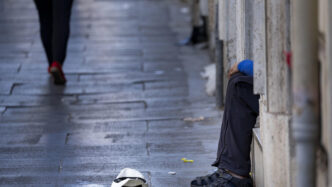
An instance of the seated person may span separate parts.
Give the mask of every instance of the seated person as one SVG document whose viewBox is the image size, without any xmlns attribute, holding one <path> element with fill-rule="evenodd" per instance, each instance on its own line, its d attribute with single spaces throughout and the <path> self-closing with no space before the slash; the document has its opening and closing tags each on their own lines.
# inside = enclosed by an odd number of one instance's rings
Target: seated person
<svg viewBox="0 0 332 187">
<path fill-rule="evenodd" d="M 191 187 L 253 187 L 253 182 L 249 175 L 251 169 L 250 154 L 250 148 L 252 137 L 252 129 L 256 123 L 256 119 L 259 114 L 259 96 L 253 94 L 253 61 L 249 60 L 245 60 L 236 64 L 230 69 L 229 74 L 230 79 L 227 88 L 226 99 L 221 130 L 216 161 L 211 165 L 218 168 L 215 172 L 209 175 L 197 178 L 191 182 Z"/>
</svg>

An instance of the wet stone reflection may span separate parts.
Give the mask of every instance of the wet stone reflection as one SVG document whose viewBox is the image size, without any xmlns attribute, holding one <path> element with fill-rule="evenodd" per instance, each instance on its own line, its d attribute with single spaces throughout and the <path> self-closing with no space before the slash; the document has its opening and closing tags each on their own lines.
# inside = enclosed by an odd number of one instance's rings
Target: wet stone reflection
<svg viewBox="0 0 332 187">
<path fill-rule="evenodd" d="M 188 186 L 192 178 L 211 171 L 210 165 L 215 158 L 221 118 L 220 111 L 215 108 L 215 98 L 207 96 L 204 89 L 204 81 L 200 77 L 200 72 L 209 60 L 206 52 L 195 48 L 176 45 L 177 41 L 188 33 L 190 28 L 189 13 L 183 13 L 179 10 L 183 4 L 176 0 L 160 0 L 156 1 L 146 0 L 111 0 L 107 1 L 85 0 L 75 0 L 72 7 L 71 28 L 66 58 L 63 68 L 67 81 L 66 85 L 54 85 L 51 77 L 47 70 L 48 66 L 46 57 L 39 34 L 39 24 L 37 10 L 32 0 L 0 0 L 0 142 L 0 186 L 11 185 L 53 186 L 110 185 L 120 170 L 126 167 L 134 168 L 142 172 L 150 186 L 160 187 L 167 186 Z M 180 160 L 184 157 L 192 158 L 195 163 L 184 163 Z M 203 120 L 185 122 L 184 118 L 197 118 L 204 116 Z M 169 171 L 174 171 L 177 175 L 169 175 Z"/>
</svg>

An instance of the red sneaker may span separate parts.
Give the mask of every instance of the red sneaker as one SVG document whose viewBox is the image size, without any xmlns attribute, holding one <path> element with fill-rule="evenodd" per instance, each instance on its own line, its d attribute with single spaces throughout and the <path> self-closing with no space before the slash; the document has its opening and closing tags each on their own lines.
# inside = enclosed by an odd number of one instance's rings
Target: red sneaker
<svg viewBox="0 0 332 187">
<path fill-rule="evenodd" d="M 54 84 L 59 85 L 64 85 L 66 83 L 66 79 L 64 73 L 63 73 L 61 64 L 55 61 L 54 61 L 49 68 L 49 71 L 52 75 L 54 79 Z"/>
</svg>

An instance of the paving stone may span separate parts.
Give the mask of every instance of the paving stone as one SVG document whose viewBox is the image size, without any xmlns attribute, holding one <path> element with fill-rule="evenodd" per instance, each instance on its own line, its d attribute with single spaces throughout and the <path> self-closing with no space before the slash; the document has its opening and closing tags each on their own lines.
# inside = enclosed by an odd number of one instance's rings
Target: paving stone
<svg viewBox="0 0 332 187">
<path fill-rule="evenodd" d="M 0 94 L 2 94 L 7 95 L 5 94 L 10 94 L 14 85 L 14 83 L 9 81 L 10 82 L 0 81 Z"/>
<path fill-rule="evenodd" d="M 60 103 L 73 103 L 77 102 L 77 100 L 76 96 L 70 96 L 54 95 L 50 96 L 50 95 L 40 98 L 40 96 L 26 95 L 12 95 L 8 96 L 0 95 L 0 106 L 30 106 L 49 105 L 56 105 Z"/>
<path fill-rule="evenodd" d="M 188 94 L 188 89 L 180 87 L 181 88 L 170 89 L 166 88 L 166 89 L 151 90 L 147 90 L 139 92 L 121 92 L 109 94 L 87 95 L 79 95 L 78 98 L 78 103 L 84 104 L 99 103 L 110 103 L 117 102 L 134 101 L 138 101 L 161 98 L 177 98 L 181 97 L 183 98 L 187 96 Z"/>
<path fill-rule="evenodd" d="M 6 146 L 0 147 L 0 156 L 2 159 L 6 159 L 10 158 L 14 159 L 31 158 L 46 158 L 44 157 L 52 158 L 71 157 L 72 159 L 76 157 L 95 157 L 96 160 L 99 157 L 103 157 L 113 155 L 113 156 L 130 155 L 136 155 L 145 156 L 147 155 L 146 146 L 145 144 L 122 144 L 120 145 L 111 145 L 89 146 L 72 145 L 66 146 L 54 146 L 50 147 L 42 146 Z"/>
<path fill-rule="evenodd" d="M 174 72 L 169 72 L 161 75 L 142 72 L 132 72 L 134 73 L 126 74 L 119 73 L 105 74 L 83 74 L 79 76 L 79 80 L 82 81 L 86 82 L 95 81 L 110 81 L 114 83 L 145 83 L 162 81 L 173 80 L 182 79 L 186 76 L 185 75 L 180 73 Z"/>
<path fill-rule="evenodd" d="M 126 112 L 128 111 L 123 111 L 113 112 L 108 114 L 92 113 L 87 114 L 87 113 L 72 114 L 69 122 L 74 122 L 78 123 L 84 121 L 96 121 L 100 122 L 113 121 L 131 121 L 154 120 L 162 120 L 181 119 L 185 118 L 189 116 L 194 117 L 201 117 L 197 115 L 209 117 L 216 117 L 220 114 L 212 109 L 205 109 L 204 112 L 200 109 L 186 110 L 164 109 L 166 110 L 158 110 L 142 112 L 141 110 Z M 26 117 L 22 119 L 35 120 L 39 118 L 32 118 Z M 167 116 L 164 115 L 167 114 Z"/>
<path fill-rule="evenodd" d="M 2 66 L 0 68 L 0 72 L 3 73 L 9 73 L 9 71 L 11 75 L 13 75 L 18 72 L 19 68 L 20 68 L 20 64 L 15 64 L 14 62 L 10 64 L 2 63 L 1 64 Z M 2 79 L 2 76 L 1 77 Z"/>
<path fill-rule="evenodd" d="M 209 158 L 205 153 L 205 159 L 198 159 L 198 156 L 192 157 L 192 159 L 196 159 L 196 162 L 188 164 L 189 163 L 184 163 L 181 159 L 182 154 L 172 156 L 160 156 L 156 157 L 152 156 L 149 158 L 141 156 L 129 156 L 103 157 L 104 161 L 103 163 L 98 162 L 92 157 L 85 157 L 77 159 L 71 161 L 68 157 L 63 160 L 63 172 L 67 174 L 73 173 L 80 174 L 87 174 L 90 172 L 97 174 L 109 173 L 113 173 L 117 172 L 120 168 L 127 167 L 124 165 L 130 165 L 135 168 L 139 168 L 141 172 L 148 171 L 152 173 L 163 173 L 168 175 L 168 171 L 173 170 L 180 172 L 188 171 L 188 169 L 196 170 L 203 165 L 207 165 L 214 161 L 213 158 Z M 181 164 L 181 168 L 177 167 Z M 121 161 L 123 162 L 117 162 L 117 160 Z M 154 168 L 151 171 L 150 168 Z"/>
<path fill-rule="evenodd" d="M 144 83 L 144 88 L 145 90 L 156 89 L 163 89 L 167 88 L 165 89 L 180 88 L 178 87 L 182 88 L 186 88 L 187 86 L 185 82 L 173 81 L 155 81 L 151 82 L 148 82 Z"/>
<path fill-rule="evenodd" d="M 63 115 L 70 114 L 74 111 L 76 111 L 73 113 L 79 113 L 84 112 L 88 113 L 92 111 L 97 112 L 110 112 L 123 111 L 140 110 L 144 110 L 146 105 L 142 102 L 125 102 L 121 103 L 111 103 L 107 104 L 91 105 L 69 105 L 65 106 L 67 110 L 63 110 L 64 106 L 59 105 L 53 106 L 48 106 L 26 107 L 7 107 L 6 111 L 3 116 L 10 115 L 23 115 L 30 114 L 28 115 L 36 114 L 41 115 L 48 114 L 50 111 L 55 110 L 57 114 Z"/>
<path fill-rule="evenodd" d="M 38 95 L 63 95 L 61 94 L 68 95 L 80 94 L 103 93 L 112 93 L 121 91 L 126 90 L 142 90 L 142 85 L 138 84 L 123 84 L 119 85 L 113 84 L 94 84 L 76 83 L 72 85 L 71 86 L 69 82 L 66 87 L 56 86 L 55 86 L 48 84 L 37 84 L 31 83 L 33 84 L 22 84 L 16 85 L 13 89 L 13 94 Z"/>
<path fill-rule="evenodd" d="M 42 134 L 27 134 L 23 136 L 20 136 L 4 135 L 0 137 L 0 145 L 13 145 L 22 144 L 33 145 L 38 144 L 42 136 Z"/>
<path fill-rule="evenodd" d="M 3 114 L 5 112 L 6 108 L 7 107 L 0 107 L 0 114 Z"/>
<path fill-rule="evenodd" d="M 41 186 L 46 186 L 53 185 L 57 184 L 58 178 L 56 175 L 44 176 L 31 176 L 27 175 L 23 176 L 18 175 L 16 176 L 10 176 L 2 177 L 0 180 L 0 184 L 3 185 L 11 185 L 18 186 L 16 185 L 28 186 L 32 186 L 36 185 Z"/>
<path fill-rule="evenodd" d="M 66 65 L 64 65 L 64 72 L 67 73 L 93 73 L 97 71 L 101 73 L 107 73 L 129 71 L 138 71 L 141 69 L 141 65 L 138 63 L 137 64 L 133 63 L 122 63 L 124 64 L 115 63 L 101 64 L 97 62 L 95 66 L 91 67 L 90 64 L 82 64 L 81 62 L 80 68 L 77 68 L 77 63 L 73 63 Z M 31 64 L 24 64 L 21 69 L 21 71 L 28 72 L 45 72 L 47 68 L 46 67 L 48 66 L 35 63 Z"/>
<path fill-rule="evenodd" d="M 28 83 L 43 84 L 49 84 L 53 81 L 49 73 L 44 72 L 37 74 L 29 72 L 24 72 L 20 71 L 19 73 L 6 72 L 2 73 L 0 78 L 0 82 L 12 82 L 16 84 Z M 70 74 L 66 76 L 66 79 L 71 82 L 77 82 L 79 79 L 79 75 L 75 74 Z"/>
</svg>

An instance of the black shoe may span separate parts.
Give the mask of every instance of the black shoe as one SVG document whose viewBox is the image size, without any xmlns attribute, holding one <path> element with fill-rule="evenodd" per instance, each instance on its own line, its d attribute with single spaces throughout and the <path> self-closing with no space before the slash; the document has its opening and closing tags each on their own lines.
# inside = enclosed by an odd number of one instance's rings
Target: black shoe
<svg viewBox="0 0 332 187">
<path fill-rule="evenodd" d="M 201 26 L 194 26 L 191 33 L 190 37 L 179 42 L 179 45 L 193 45 L 201 43 L 206 42 L 208 41 L 207 26 L 207 18 L 206 16 L 202 16 L 201 18 L 203 21 L 203 25 Z"/>
<path fill-rule="evenodd" d="M 208 40 L 208 39 L 205 28 L 202 26 L 198 26 L 200 27 L 193 27 L 193 29 L 190 37 L 186 39 L 179 42 L 180 45 L 193 45 L 205 42 L 209 41 Z"/>
<path fill-rule="evenodd" d="M 211 174 L 206 176 L 201 177 L 197 177 L 195 180 L 191 181 L 191 187 L 252 187 L 253 185 L 252 180 L 251 178 L 241 179 L 236 178 L 231 175 L 225 171 L 223 170 L 218 169 L 218 170 Z"/>
</svg>

